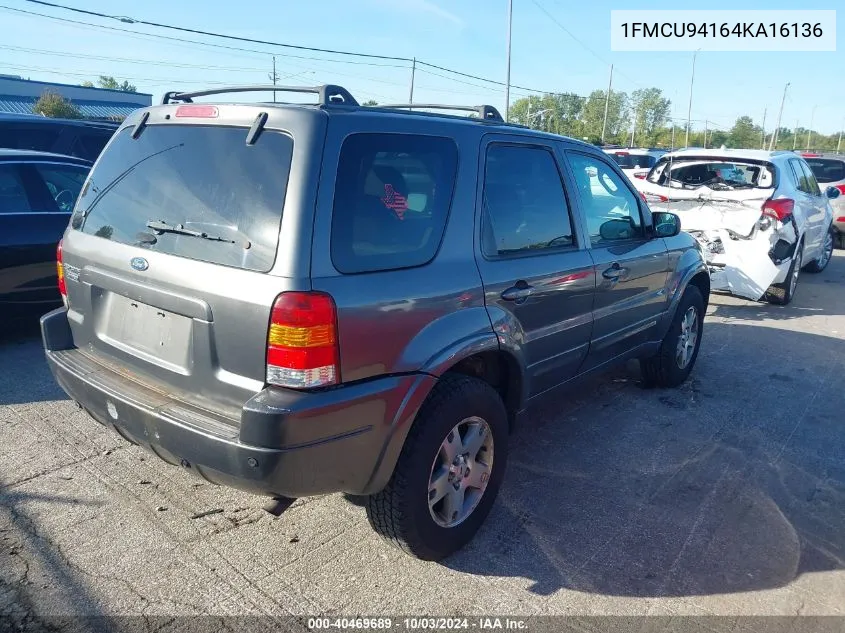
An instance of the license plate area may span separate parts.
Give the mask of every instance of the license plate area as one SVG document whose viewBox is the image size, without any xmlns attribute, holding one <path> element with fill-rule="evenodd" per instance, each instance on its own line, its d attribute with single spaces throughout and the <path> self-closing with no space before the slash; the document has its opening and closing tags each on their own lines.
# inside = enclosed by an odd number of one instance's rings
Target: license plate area
<svg viewBox="0 0 845 633">
<path fill-rule="evenodd" d="M 192 351 L 192 319 L 112 292 L 106 292 L 100 303 L 98 337 L 102 341 L 124 352 L 175 372 L 187 375 Z"/>
</svg>

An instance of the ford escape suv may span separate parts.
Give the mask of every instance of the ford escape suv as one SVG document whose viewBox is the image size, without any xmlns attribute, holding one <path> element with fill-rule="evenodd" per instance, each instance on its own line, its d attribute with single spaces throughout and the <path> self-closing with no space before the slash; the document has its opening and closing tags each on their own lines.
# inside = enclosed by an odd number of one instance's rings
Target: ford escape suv
<svg viewBox="0 0 845 633">
<path fill-rule="evenodd" d="M 510 430 L 529 405 L 557 396 L 568 382 L 636 357 L 647 383 L 671 388 L 685 380 L 697 359 L 710 281 L 700 249 L 671 213 L 653 214 L 610 156 L 585 143 L 506 124 L 492 106 L 470 107 L 476 117 L 432 113 L 407 106 L 362 107 L 341 87 L 270 89 L 317 93 L 316 104 L 195 102 L 196 98 L 260 87 L 166 94 L 163 104 L 134 112 L 112 138 L 87 179 L 57 254 L 65 306 L 42 317 L 42 336 L 50 369 L 64 390 L 95 419 L 164 459 L 212 482 L 285 499 L 340 491 L 365 498 L 369 522 L 387 539 L 419 558 L 440 560 L 470 540 L 489 512 L 505 474 Z"/>
</svg>

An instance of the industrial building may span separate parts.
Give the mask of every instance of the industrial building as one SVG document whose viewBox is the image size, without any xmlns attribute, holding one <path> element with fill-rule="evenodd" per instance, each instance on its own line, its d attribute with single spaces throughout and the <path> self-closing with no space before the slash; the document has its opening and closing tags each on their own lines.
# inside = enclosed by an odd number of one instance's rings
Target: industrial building
<svg viewBox="0 0 845 633">
<path fill-rule="evenodd" d="M 0 75 L 0 112 L 22 114 L 32 114 L 34 105 L 40 96 L 46 91 L 56 92 L 77 106 L 86 120 L 109 120 L 122 119 L 136 109 L 151 106 L 152 95 L 148 94 L 49 82 L 35 81 L 11 75 Z"/>
</svg>

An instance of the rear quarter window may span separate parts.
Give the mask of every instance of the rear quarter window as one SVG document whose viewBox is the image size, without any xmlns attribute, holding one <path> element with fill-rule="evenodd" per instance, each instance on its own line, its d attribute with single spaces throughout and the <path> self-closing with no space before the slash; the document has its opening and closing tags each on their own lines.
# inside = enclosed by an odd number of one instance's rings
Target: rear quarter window
<svg viewBox="0 0 845 633">
<path fill-rule="evenodd" d="M 335 268 L 342 273 L 356 273 L 413 267 L 429 263 L 438 250 L 444 231 L 454 188 L 457 165 L 457 147 L 451 138 L 402 134 L 362 133 L 347 136 L 340 151 L 333 207 L 331 234 L 331 257 Z"/>
</svg>

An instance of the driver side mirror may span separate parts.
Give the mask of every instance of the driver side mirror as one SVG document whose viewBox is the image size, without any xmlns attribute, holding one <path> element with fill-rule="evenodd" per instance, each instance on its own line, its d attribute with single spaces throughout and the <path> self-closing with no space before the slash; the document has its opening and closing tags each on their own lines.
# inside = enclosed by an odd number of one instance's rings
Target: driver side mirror
<svg viewBox="0 0 845 633">
<path fill-rule="evenodd" d="M 652 216 L 655 234 L 657 237 L 666 238 L 673 237 L 679 234 L 681 230 L 681 220 L 677 215 L 667 212 L 653 212 Z"/>
<path fill-rule="evenodd" d="M 835 199 L 839 197 L 843 192 L 837 187 L 830 186 L 825 190 L 825 194 L 828 199 Z"/>
</svg>

